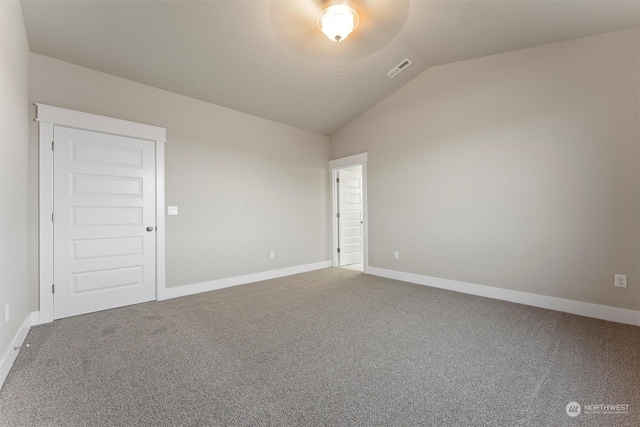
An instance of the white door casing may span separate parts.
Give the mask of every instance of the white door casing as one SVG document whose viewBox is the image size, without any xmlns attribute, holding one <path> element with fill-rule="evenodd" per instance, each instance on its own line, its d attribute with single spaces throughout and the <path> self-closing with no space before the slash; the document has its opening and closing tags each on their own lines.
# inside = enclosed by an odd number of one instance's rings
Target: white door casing
<svg viewBox="0 0 640 427">
<path fill-rule="evenodd" d="M 154 300 L 156 295 L 155 276 L 156 217 L 155 208 L 155 142 L 58 126 L 54 126 L 54 285 L 54 319 Z"/>
<path fill-rule="evenodd" d="M 368 219 L 367 196 L 367 169 L 368 153 L 362 153 L 332 160 L 329 162 L 330 174 L 330 181 L 332 208 L 332 267 L 339 267 L 338 247 L 339 237 L 339 227 L 337 214 L 338 212 L 338 189 L 335 184 L 338 177 L 339 170 L 359 165 L 362 166 L 362 197 L 363 205 L 362 209 L 363 223 L 362 228 L 363 252 L 363 272 L 367 273 L 369 268 L 368 251 Z"/>
<path fill-rule="evenodd" d="M 60 298 L 66 286 L 57 283 L 53 294 L 54 274 L 54 257 L 70 260 L 66 270 L 56 270 L 56 279 L 68 275 L 71 279 L 66 291 L 79 290 L 76 297 L 99 296 L 93 300 L 93 310 L 108 308 L 108 301 L 121 300 L 113 290 L 136 289 L 137 294 L 126 303 L 154 299 L 162 295 L 165 289 L 164 149 L 166 129 L 158 127 L 40 104 L 36 104 L 37 108 L 36 119 L 39 123 L 39 271 L 40 307 L 35 323 L 45 323 L 54 320 L 54 294 L 57 304 L 64 304 Z M 63 178 L 56 176 L 56 191 L 62 190 L 68 200 L 73 200 L 63 213 L 59 211 L 63 199 L 55 199 L 57 210 L 54 222 L 54 133 L 57 140 L 62 137 L 55 150 L 60 154 L 64 152 L 66 160 L 83 158 L 85 163 L 70 161 L 66 185 Z M 150 199 L 143 217 L 143 230 L 154 225 L 153 232 L 137 231 L 137 235 L 126 230 L 135 220 L 136 198 L 141 193 Z M 54 224 L 58 234 L 64 234 L 65 227 L 58 221 L 63 221 L 69 234 L 66 245 L 54 239 Z M 140 154 L 143 164 L 152 166 L 147 170 L 135 172 L 135 152 Z M 118 165 L 118 157 L 128 153 L 130 165 Z M 99 290 L 94 288 L 118 283 L 122 286 L 109 290 Z M 69 144 L 69 150 L 59 144 L 74 139 L 82 144 Z M 90 233 L 80 236 L 72 234 L 82 228 Z M 63 317 L 64 311 L 56 310 L 55 318 Z M 105 220 L 118 222 L 122 224 L 104 224 Z M 116 141 L 114 148 L 104 141 Z M 106 216 L 104 209 L 111 209 Z M 63 171 L 55 170 L 58 176 Z"/>
<path fill-rule="evenodd" d="M 356 172 L 340 169 L 338 173 L 338 210 L 339 246 L 340 250 L 339 255 L 339 262 L 340 266 L 363 263 L 363 202 L 362 175 L 360 172 Z"/>
</svg>

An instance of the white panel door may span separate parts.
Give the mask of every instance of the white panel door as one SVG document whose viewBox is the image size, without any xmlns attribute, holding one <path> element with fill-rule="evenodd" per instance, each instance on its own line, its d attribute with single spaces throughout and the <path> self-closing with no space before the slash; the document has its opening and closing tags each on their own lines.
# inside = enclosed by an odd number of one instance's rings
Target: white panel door
<svg viewBox="0 0 640 427">
<path fill-rule="evenodd" d="M 339 261 L 340 266 L 363 263 L 363 207 L 362 174 L 360 173 L 343 170 L 338 170 L 339 185 L 338 189 L 339 233 L 339 246 L 340 250 Z"/>
<path fill-rule="evenodd" d="M 155 142 L 55 126 L 54 133 L 54 318 L 61 318 L 153 300 L 156 293 Z"/>
</svg>

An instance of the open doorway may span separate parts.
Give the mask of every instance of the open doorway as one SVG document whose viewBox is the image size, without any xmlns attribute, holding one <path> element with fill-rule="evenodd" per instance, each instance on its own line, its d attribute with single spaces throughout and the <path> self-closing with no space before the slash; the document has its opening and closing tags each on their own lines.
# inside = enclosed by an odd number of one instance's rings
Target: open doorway
<svg viewBox="0 0 640 427">
<path fill-rule="evenodd" d="M 366 153 L 330 161 L 332 181 L 333 227 L 333 266 L 366 272 L 368 265 L 367 259 L 366 188 Z"/>
</svg>

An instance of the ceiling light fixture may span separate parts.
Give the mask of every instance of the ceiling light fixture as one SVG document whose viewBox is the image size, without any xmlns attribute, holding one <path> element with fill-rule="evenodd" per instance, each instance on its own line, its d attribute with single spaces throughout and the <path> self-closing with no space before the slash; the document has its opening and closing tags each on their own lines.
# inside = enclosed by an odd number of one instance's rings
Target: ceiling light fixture
<svg viewBox="0 0 640 427">
<path fill-rule="evenodd" d="M 318 26 L 322 31 L 330 40 L 338 42 L 345 39 L 358 25 L 359 19 L 357 12 L 350 7 L 344 4 L 336 4 L 328 7 L 322 11 L 318 18 Z"/>
</svg>

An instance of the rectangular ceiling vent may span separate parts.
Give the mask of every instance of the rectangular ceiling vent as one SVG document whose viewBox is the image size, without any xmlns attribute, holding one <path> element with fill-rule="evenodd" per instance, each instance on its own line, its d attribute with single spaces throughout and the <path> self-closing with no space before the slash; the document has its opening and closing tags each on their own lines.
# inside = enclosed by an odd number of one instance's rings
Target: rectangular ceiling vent
<svg viewBox="0 0 640 427">
<path fill-rule="evenodd" d="M 402 62 L 388 72 L 387 75 L 389 78 L 393 78 L 413 63 L 408 59 L 404 59 Z"/>
</svg>

